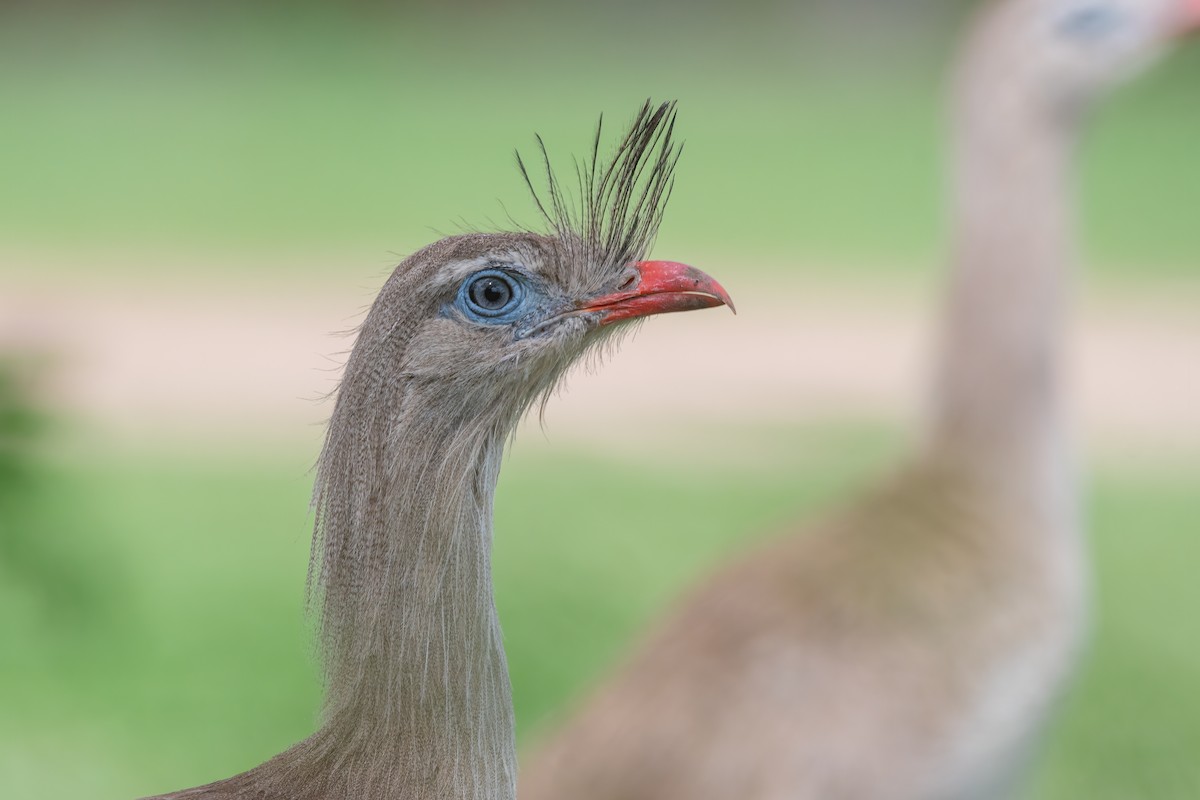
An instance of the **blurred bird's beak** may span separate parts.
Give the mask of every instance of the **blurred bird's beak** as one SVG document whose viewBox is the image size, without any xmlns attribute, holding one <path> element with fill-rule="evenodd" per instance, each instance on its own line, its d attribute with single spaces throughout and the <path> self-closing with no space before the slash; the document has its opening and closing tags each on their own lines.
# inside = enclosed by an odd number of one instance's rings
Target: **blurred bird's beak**
<svg viewBox="0 0 1200 800">
<path fill-rule="evenodd" d="M 713 279 L 702 271 L 681 263 L 666 261 L 643 261 L 632 265 L 637 275 L 622 291 L 592 299 L 580 305 L 579 312 L 599 312 L 603 314 L 599 321 L 602 326 L 625 320 L 659 314 L 702 309 L 724 305 L 735 311 L 734 304 L 726 291 Z"/>
<path fill-rule="evenodd" d="M 1200 0 L 1178 0 L 1179 6 L 1175 27 L 1177 35 L 1182 36 L 1194 35 L 1200 32 Z"/>
</svg>

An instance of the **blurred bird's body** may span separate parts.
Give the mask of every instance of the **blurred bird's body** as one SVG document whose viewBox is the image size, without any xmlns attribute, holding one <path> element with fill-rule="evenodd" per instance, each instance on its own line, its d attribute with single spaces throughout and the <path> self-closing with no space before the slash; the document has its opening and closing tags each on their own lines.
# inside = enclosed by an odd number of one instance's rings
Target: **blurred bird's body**
<svg viewBox="0 0 1200 800">
<path fill-rule="evenodd" d="M 1071 666 L 1083 620 L 1083 580 L 1078 538 L 1072 526 L 1041 510 L 998 498 L 988 474 L 970 473 L 952 459 L 931 456 L 912 466 L 851 507 L 797 536 L 780 537 L 726 568 L 686 597 L 622 668 L 522 773 L 521 798 L 830 798 L 943 798 L 1003 796 L 1016 766 L 1027 756 L 1030 728 L 1040 722 Z"/>
<path fill-rule="evenodd" d="M 963 50 L 953 96 L 953 263 L 931 417 L 920 451 L 892 479 L 815 527 L 785 534 L 723 568 L 680 601 L 627 661 L 525 764 L 520 780 L 522 800 L 977 800 L 1010 796 L 1074 663 L 1086 630 L 1088 583 L 1059 354 L 1064 298 L 1074 262 L 1070 166 L 1082 113 L 1112 83 L 1150 60 L 1173 35 L 1200 24 L 1200 4 L 1187 0 L 1001 0 L 986 7 Z"/>
<path fill-rule="evenodd" d="M 550 391 L 573 362 L 607 338 L 613 323 L 657 313 L 705 308 L 729 302 L 722 288 L 701 272 L 673 262 L 642 261 L 661 217 L 678 151 L 671 141 L 672 107 L 645 106 L 610 162 L 599 161 L 599 133 L 591 160 L 582 162 L 579 208 L 567 203 L 552 175 L 546 215 L 552 235 L 526 232 L 460 235 L 434 243 L 405 260 L 388 279 L 364 321 L 347 364 L 318 466 L 315 496 L 317 523 L 310 574 L 320 615 L 326 686 L 322 726 L 312 736 L 256 768 L 222 781 L 162 797 L 261 800 L 504 800 L 515 796 L 516 763 L 510 686 L 491 584 L 492 500 L 505 444 L 526 409 Z"/>
</svg>

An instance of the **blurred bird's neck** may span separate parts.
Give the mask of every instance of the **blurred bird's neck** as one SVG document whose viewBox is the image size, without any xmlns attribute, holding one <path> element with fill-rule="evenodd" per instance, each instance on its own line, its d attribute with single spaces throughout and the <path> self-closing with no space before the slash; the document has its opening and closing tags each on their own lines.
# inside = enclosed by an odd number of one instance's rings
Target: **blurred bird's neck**
<svg viewBox="0 0 1200 800">
<path fill-rule="evenodd" d="M 948 297 L 942 321 L 931 435 L 933 449 L 969 467 L 997 477 L 1019 497 L 1032 497 L 1037 504 L 1071 505 L 1071 477 L 1064 410 L 1064 380 L 1061 358 L 1066 292 L 1075 259 L 1070 186 L 1074 125 L 1046 118 L 1030 92 L 992 76 L 965 86 L 957 104 L 953 146 L 952 268 Z"/>
<path fill-rule="evenodd" d="M 508 425 L 479 423 L 465 427 L 415 403 L 394 415 L 376 414 L 349 434 L 354 455 L 331 481 L 339 482 L 324 522 L 325 555 L 320 578 L 324 595 L 323 636 L 328 680 L 324 726 L 309 742 L 304 760 L 323 776 L 337 762 L 337 786 L 349 786 L 346 796 L 361 798 L 511 798 L 515 796 L 515 743 L 510 686 L 493 599 L 491 572 L 492 501 Z"/>
</svg>

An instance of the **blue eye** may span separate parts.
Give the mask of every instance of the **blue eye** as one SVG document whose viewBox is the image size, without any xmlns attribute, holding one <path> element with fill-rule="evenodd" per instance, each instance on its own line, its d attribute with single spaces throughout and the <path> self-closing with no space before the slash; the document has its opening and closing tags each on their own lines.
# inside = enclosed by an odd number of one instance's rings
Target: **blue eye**
<svg viewBox="0 0 1200 800">
<path fill-rule="evenodd" d="M 1124 17 L 1118 9 L 1104 5 L 1088 5 L 1076 9 L 1061 19 L 1058 25 L 1059 32 L 1069 36 L 1089 40 L 1104 37 L 1121 28 L 1124 23 Z"/>
<path fill-rule="evenodd" d="M 456 302 L 459 308 L 478 321 L 494 323 L 505 323 L 513 320 L 523 304 L 525 289 L 521 282 L 508 273 L 497 269 L 488 269 L 473 274 L 465 281 L 460 288 Z"/>
</svg>

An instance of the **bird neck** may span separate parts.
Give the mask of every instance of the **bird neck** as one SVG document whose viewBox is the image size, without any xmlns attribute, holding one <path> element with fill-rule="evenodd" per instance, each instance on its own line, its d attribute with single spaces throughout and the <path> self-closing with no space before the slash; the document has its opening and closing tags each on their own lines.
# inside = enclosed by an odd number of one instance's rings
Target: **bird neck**
<svg viewBox="0 0 1200 800">
<path fill-rule="evenodd" d="M 1070 120 L 1048 118 L 1032 94 L 1014 82 L 1004 83 L 1004 69 L 977 74 L 963 86 L 956 107 L 953 148 L 952 271 L 941 327 L 939 361 L 933 390 L 934 408 L 930 434 L 934 451 L 1038 491 L 1069 473 L 1063 405 L 1063 378 L 1060 353 L 1066 290 L 1075 257 L 1069 188 L 1074 130 Z"/>
<path fill-rule="evenodd" d="M 335 790 L 350 786 L 349 796 L 361 798 L 440 797 L 505 799 L 515 797 L 516 758 L 510 685 L 493 598 L 491 574 L 492 501 L 509 424 L 456 423 L 417 402 L 403 403 L 403 412 L 370 414 L 351 434 L 331 434 L 330 460 L 324 459 L 323 552 L 319 567 L 323 609 L 322 636 L 328 677 L 323 728 L 309 741 L 304 762 Z"/>
</svg>

